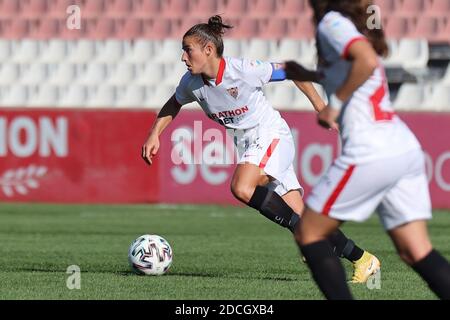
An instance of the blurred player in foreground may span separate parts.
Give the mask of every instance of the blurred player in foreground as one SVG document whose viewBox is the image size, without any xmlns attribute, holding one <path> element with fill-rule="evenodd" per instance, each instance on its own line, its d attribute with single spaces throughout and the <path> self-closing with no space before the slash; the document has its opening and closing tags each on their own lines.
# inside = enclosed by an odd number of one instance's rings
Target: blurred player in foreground
<svg viewBox="0 0 450 320">
<path fill-rule="evenodd" d="M 182 78 L 174 94 L 161 109 L 148 137 L 142 148 L 142 157 L 150 165 L 160 146 L 159 137 L 163 131 L 176 116 L 182 105 L 197 101 L 208 117 L 231 131 L 239 154 L 239 160 L 231 182 L 231 191 L 238 200 L 257 210 L 268 219 L 294 232 L 304 206 L 302 198 L 303 191 L 294 172 L 293 164 L 295 149 L 293 138 L 289 127 L 278 111 L 274 110 L 260 88 L 270 81 L 280 81 L 285 79 L 285 74 L 280 65 L 253 60 L 223 57 L 224 48 L 222 38 L 225 29 L 231 27 L 223 24 L 220 16 L 213 16 L 208 22 L 195 25 L 184 35 L 182 44 L 183 48 L 182 60 L 186 65 L 188 70 Z M 344 257 L 353 262 L 354 270 L 353 282 L 363 282 L 381 266 L 378 259 L 357 246 L 340 231 L 336 230 L 329 238 L 336 256 Z M 297 87 L 306 95 L 319 113 L 324 107 L 324 103 L 310 82 L 296 82 Z M 367 256 L 372 263 L 371 267 L 367 263 Z"/>
<path fill-rule="evenodd" d="M 441 299 L 450 299 L 450 266 L 447 260 L 432 248 L 427 231 L 426 220 L 431 218 L 431 207 L 423 152 L 416 137 L 394 112 L 391 106 L 385 72 L 379 57 L 387 54 L 387 46 L 382 29 L 369 30 L 366 24 L 368 17 L 367 8 L 371 1 L 363 0 L 309 0 L 314 12 L 317 31 L 317 45 L 319 57 L 319 72 L 312 72 L 293 62 L 286 62 L 285 67 L 287 78 L 300 81 L 318 81 L 323 85 L 329 98 L 329 105 L 318 114 L 319 123 L 327 128 L 339 128 L 342 141 L 342 152 L 312 191 L 306 202 L 306 208 L 295 237 L 317 283 L 327 299 L 351 299 L 352 296 L 346 283 L 344 270 L 327 239 L 344 221 L 365 221 L 376 209 L 384 226 L 392 239 L 401 258 L 425 280 L 433 292 Z"/>
</svg>

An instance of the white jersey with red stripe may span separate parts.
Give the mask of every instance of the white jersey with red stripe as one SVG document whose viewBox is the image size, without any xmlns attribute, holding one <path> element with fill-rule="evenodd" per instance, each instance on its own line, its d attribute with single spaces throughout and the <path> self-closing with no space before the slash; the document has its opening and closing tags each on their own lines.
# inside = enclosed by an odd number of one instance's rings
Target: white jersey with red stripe
<svg viewBox="0 0 450 320">
<path fill-rule="evenodd" d="M 414 149 L 419 149 L 420 145 L 414 135 L 399 117 L 395 114 L 390 101 L 388 86 L 384 69 L 381 62 L 369 79 L 357 89 L 349 100 L 344 103 L 339 119 L 340 130 L 342 141 L 342 154 L 341 159 L 350 163 L 361 163 L 402 154 Z M 324 75 L 322 84 L 329 98 L 340 87 L 342 86 L 349 76 L 352 66 L 352 62 L 347 60 L 349 47 L 356 41 L 366 40 L 365 36 L 358 31 L 352 21 L 338 12 L 331 11 L 327 13 L 318 25 L 317 38 L 320 58 L 319 65 L 319 71 Z"/>
<path fill-rule="evenodd" d="M 292 190 L 298 190 L 303 194 L 303 190 L 299 183 L 294 170 L 293 163 L 295 155 L 295 144 L 289 127 L 278 111 L 273 108 L 262 92 L 262 86 L 270 81 L 274 67 L 271 63 L 258 61 L 225 57 L 221 59 L 218 73 L 216 79 L 208 80 L 199 75 L 192 75 L 189 71 L 185 74 L 176 90 L 176 99 L 181 105 L 197 101 L 209 118 L 229 129 L 233 129 L 233 137 L 238 153 L 238 163 L 249 163 L 260 167 L 268 175 L 276 179 L 267 186 L 282 196 Z"/>
<path fill-rule="evenodd" d="M 226 57 L 221 59 L 218 73 L 215 79 L 205 79 L 200 75 L 193 75 L 187 71 L 182 78 L 176 90 L 176 100 L 182 105 L 192 102 L 197 101 L 209 118 L 230 129 L 249 129 L 261 125 L 268 127 L 276 123 L 281 117 L 278 111 L 273 108 L 262 92 L 262 86 L 269 82 L 272 74 L 273 68 L 271 63 L 257 60 L 251 60 Z"/>
</svg>

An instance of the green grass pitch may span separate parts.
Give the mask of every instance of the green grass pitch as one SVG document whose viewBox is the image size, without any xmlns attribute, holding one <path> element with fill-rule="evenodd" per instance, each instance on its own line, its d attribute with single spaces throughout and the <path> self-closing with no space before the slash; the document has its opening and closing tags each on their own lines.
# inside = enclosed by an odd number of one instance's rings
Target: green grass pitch
<svg viewBox="0 0 450 320">
<path fill-rule="evenodd" d="M 323 299 L 321 294 L 312 280 L 306 265 L 301 263 L 297 249 L 289 232 L 266 220 L 254 210 L 238 207 L 206 206 L 133 205 L 127 206 L 12 204 L 0 204 L 0 299 L 221 299 L 284 299 L 288 300 Z M 382 262 L 381 289 L 370 290 L 364 285 L 350 285 L 355 297 L 359 299 L 436 299 L 422 280 L 410 269 L 401 262 L 375 215 L 364 224 L 347 223 L 342 230 L 359 244 L 377 255 Z M 127 248 L 137 236 L 147 233 L 159 234 L 169 241 L 174 251 L 174 258 L 172 267 L 167 275 L 157 277 L 133 275 L 127 264 Z M 436 249 L 450 259 L 450 212 L 436 211 L 430 225 L 430 233 Z M 79 265 L 81 272 L 81 289 L 69 290 L 66 285 L 68 275 L 66 271 L 69 265 Z M 344 260 L 347 276 L 351 276 L 351 264 Z"/>
</svg>

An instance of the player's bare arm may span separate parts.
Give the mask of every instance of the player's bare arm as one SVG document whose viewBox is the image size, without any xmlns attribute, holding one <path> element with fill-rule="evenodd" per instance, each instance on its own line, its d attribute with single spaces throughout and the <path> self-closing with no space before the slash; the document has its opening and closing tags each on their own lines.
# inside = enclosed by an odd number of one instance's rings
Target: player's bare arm
<svg viewBox="0 0 450 320">
<path fill-rule="evenodd" d="M 308 82 L 296 81 L 294 80 L 293 82 L 302 93 L 306 95 L 309 100 L 312 104 L 314 108 L 317 112 L 319 112 L 327 106 L 313 85 L 312 82 Z"/>
<path fill-rule="evenodd" d="M 352 43 L 348 50 L 348 57 L 352 62 L 352 67 L 349 76 L 342 86 L 336 91 L 336 97 L 342 101 L 347 101 L 358 88 L 368 80 L 378 66 L 378 57 L 370 42 L 363 40 Z"/>
<path fill-rule="evenodd" d="M 352 60 L 352 67 L 349 75 L 347 79 L 341 87 L 336 92 L 329 103 L 328 107 L 318 114 L 318 120 L 319 124 L 324 127 L 339 130 L 336 121 L 339 115 L 342 104 L 349 99 L 356 90 L 369 79 L 378 65 L 378 57 L 370 42 L 363 40 L 354 42 L 350 47 L 349 46 L 347 59 Z"/>
<path fill-rule="evenodd" d="M 142 148 L 142 157 L 147 164 L 152 165 L 152 157 L 156 155 L 159 149 L 160 144 L 159 137 L 164 130 L 169 124 L 176 116 L 181 109 L 181 105 L 177 101 L 174 94 L 165 104 L 160 111 L 154 124 Z"/>
</svg>

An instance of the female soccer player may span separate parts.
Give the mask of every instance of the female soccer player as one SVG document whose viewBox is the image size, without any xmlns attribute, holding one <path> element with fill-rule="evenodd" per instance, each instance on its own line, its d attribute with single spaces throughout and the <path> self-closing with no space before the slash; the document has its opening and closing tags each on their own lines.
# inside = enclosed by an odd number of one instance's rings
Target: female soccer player
<svg viewBox="0 0 450 320">
<path fill-rule="evenodd" d="M 382 29 L 369 30 L 367 26 L 367 8 L 371 1 L 363 0 L 309 0 L 314 12 L 317 31 L 317 44 L 319 56 L 319 72 L 312 72 L 291 61 L 285 64 L 286 78 L 304 81 L 315 81 L 320 78 L 329 98 L 329 105 L 318 114 L 319 123 L 328 128 L 339 128 L 342 141 L 342 154 L 337 158 L 324 176 L 314 188 L 306 201 L 306 208 L 296 235 L 296 239 L 318 285 L 327 299 L 352 299 L 351 294 L 345 280 L 344 270 L 326 239 L 344 221 L 362 221 L 367 219 L 376 209 L 385 228 L 392 239 L 401 258 L 417 272 L 441 299 L 450 299 L 450 266 L 447 260 L 432 248 L 427 232 L 426 220 L 431 218 L 431 206 L 424 164 L 424 154 L 415 136 L 393 111 L 390 103 L 387 79 L 379 58 L 388 52 Z"/>
<path fill-rule="evenodd" d="M 208 117 L 234 132 L 234 139 L 240 158 L 231 182 L 231 191 L 238 200 L 257 210 L 268 219 L 294 232 L 297 223 L 304 206 L 302 199 L 303 190 L 298 181 L 293 168 L 295 149 L 290 129 L 278 111 L 274 110 L 260 88 L 267 82 L 285 80 L 285 74 L 280 65 L 260 61 L 223 57 L 224 48 L 222 38 L 225 29 L 231 27 L 223 24 L 220 16 L 213 16 L 208 22 L 195 25 L 184 35 L 182 44 L 183 52 L 181 59 L 186 65 L 188 70 L 182 78 L 174 94 L 162 108 L 142 149 L 142 157 L 150 165 L 160 146 L 159 136 L 178 113 L 182 105 L 197 101 Z M 366 282 L 368 275 L 368 260 L 373 261 L 379 268 L 379 262 L 376 257 L 360 249 L 341 232 L 337 231 L 330 236 L 330 240 L 337 256 L 343 256 L 354 263 L 354 282 Z M 297 86 L 307 95 L 318 112 L 325 105 L 311 83 L 297 82 Z"/>
</svg>

